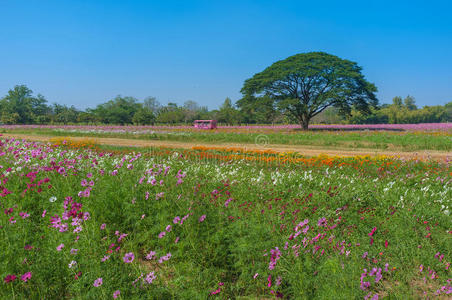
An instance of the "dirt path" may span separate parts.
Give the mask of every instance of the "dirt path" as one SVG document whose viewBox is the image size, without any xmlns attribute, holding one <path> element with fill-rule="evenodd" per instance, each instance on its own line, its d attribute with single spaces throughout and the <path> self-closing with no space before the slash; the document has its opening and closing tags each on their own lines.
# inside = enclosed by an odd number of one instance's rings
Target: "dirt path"
<svg viewBox="0 0 452 300">
<path fill-rule="evenodd" d="M 354 149 L 334 148 L 330 148 L 299 145 L 286 145 L 270 144 L 263 146 L 252 144 L 224 143 L 204 143 L 190 142 L 170 141 L 148 140 L 113 138 L 95 138 L 89 137 L 90 140 L 94 140 L 97 144 L 104 145 L 122 146 L 131 147 L 159 147 L 159 146 L 171 148 L 191 149 L 195 146 L 226 147 L 230 147 L 245 148 L 249 150 L 266 150 L 270 149 L 276 151 L 283 152 L 294 151 L 306 156 L 314 156 L 322 154 L 333 156 L 346 156 L 367 155 L 376 156 L 374 155 L 400 156 L 401 158 L 412 159 L 416 158 L 423 159 L 431 159 L 445 161 L 443 160 L 452 159 L 452 152 L 430 150 L 426 150 L 414 152 L 405 152 L 391 151 L 376 149 L 370 149 L 358 148 Z M 50 141 L 54 137 L 41 135 L 13 134 L 3 134 L 4 137 L 46 142 Z M 70 137 L 71 140 L 78 141 L 85 139 L 87 137 Z"/>
</svg>

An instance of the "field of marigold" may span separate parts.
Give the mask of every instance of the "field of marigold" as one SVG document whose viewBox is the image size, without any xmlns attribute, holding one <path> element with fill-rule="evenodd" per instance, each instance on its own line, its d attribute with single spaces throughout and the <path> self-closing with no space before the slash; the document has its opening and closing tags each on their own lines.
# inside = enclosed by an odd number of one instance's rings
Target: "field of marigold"
<svg viewBox="0 0 452 300">
<path fill-rule="evenodd" d="M 251 151 L 241 148 L 200 147 L 189 150 L 157 149 L 102 149 L 92 140 L 74 143 L 67 139 L 57 139 L 47 144 L 0 137 L 0 299 L 275 299 L 425 299 L 429 298 L 448 299 L 452 296 L 452 224 L 451 220 L 452 192 L 452 168 L 449 162 L 402 160 L 395 157 L 304 157 L 297 154 L 268 151 Z"/>
</svg>

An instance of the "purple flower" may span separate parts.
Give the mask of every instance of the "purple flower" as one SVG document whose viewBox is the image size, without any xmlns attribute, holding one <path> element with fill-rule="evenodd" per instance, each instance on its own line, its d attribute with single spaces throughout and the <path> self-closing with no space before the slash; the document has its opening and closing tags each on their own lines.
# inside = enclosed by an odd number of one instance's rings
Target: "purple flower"
<svg viewBox="0 0 452 300">
<path fill-rule="evenodd" d="M 120 294 L 120 292 L 121 291 L 117 290 L 113 293 L 113 298 L 116 299 L 117 299 Z"/>
<path fill-rule="evenodd" d="M 156 253 L 155 251 L 151 251 L 146 255 L 146 259 L 149 260 L 151 260 L 155 258 Z"/>
<path fill-rule="evenodd" d="M 72 248 L 70 251 L 71 254 L 76 255 L 78 253 L 78 249 L 76 249 Z"/>
<path fill-rule="evenodd" d="M 318 220 L 318 224 L 316 224 L 320 227 L 325 227 L 327 225 L 327 221 L 326 218 L 321 218 Z"/>
<path fill-rule="evenodd" d="M 104 230 L 106 228 L 106 224 L 104 222 L 100 227 L 101 230 Z"/>
<path fill-rule="evenodd" d="M 202 215 L 199 219 L 199 222 L 203 222 L 206 218 L 206 215 Z"/>
<path fill-rule="evenodd" d="M 165 230 L 164 232 L 163 230 L 158 236 L 159 239 L 163 238 L 166 234 Z"/>
<path fill-rule="evenodd" d="M 180 218 L 181 217 L 177 216 L 173 219 L 173 223 L 176 224 L 178 224 L 180 220 Z"/>
<path fill-rule="evenodd" d="M 134 254 L 132 252 L 126 253 L 122 260 L 126 263 L 131 263 L 134 259 Z"/>
<path fill-rule="evenodd" d="M 106 255 L 100 260 L 103 262 L 104 262 L 110 258 L 110 255 Z"/>
<path fill-rule="evenodd" d="M 95 280 L 93 284 L 94 287 L 98 287 L 102 285 L 103 283 L 103 279 L 101 278 L 99 278 Z"/>
<path fill-rule="evenodd" d="M 166 228 L 166 231 L 169 232 L 170 232 L 172 227 L 170 226 L 172 225 L 168 225 Z"/>
<path fill-rule="evenodd" d="M 149 284 L 151 284 L 153 281 L 154 280 L 156 279 L 156 275 L 155 277 L 154 272 L 150 272 L 145 278 L 145 281 Z"/>
</svg>

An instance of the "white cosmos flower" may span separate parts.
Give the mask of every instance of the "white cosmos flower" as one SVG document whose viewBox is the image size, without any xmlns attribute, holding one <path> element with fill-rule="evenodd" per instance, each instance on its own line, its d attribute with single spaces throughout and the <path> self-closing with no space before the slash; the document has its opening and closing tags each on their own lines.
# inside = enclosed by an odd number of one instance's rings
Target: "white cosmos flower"
<svg viewBox="0 0 452 300">
<path fill-rule="evenodd" d="M 71 268 L 77 264 L 77 262 L 73 260 L 69 263 L 68 267 Z"/>
<path fill-rule="evenodd" d="M 57 197 L 53 196 L 49 198 L 49 201 L 52 203 L 56 201 L 57 199 Z"/>
</svg>

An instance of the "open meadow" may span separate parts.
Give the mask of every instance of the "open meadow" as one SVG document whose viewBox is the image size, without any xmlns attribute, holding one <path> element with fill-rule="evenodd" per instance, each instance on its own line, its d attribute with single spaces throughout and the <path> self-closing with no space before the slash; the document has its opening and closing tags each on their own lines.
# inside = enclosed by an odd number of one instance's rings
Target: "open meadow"
<svg viewBox="0 0 452 300">
<path fill-rule="evenodd" d="M 452 231 L 451 212 L 452 204 L 451 127 L 447 124 L 430 128 L 388 128 L 384 131 L 326 131 L 302 132 L 286 127 L 235 127 L 201 132 L 182 127 L 142 127 L 2 126 L 0 141 L 0 252 L 0 299 L 204 299 L 217 297 L 221 299 L 375 299 L 388 297 L 398 299 L 450 298 L 452 294 Z M 283 152 L 271 149 L 272 145 L 318 145 L 326 151 L 335 147 L 367 149 L 374 147 L 399 151 L 439 151 L 444 154 L 438 159 L 408 159 L 389 155 L 309 156 L 299 152 Z M 168 147 L 131 147 L 136 140 L 192 141 L 193 147 L 176 149 Z M 130 139 L 130 146 L 98 144 L 95 140 L 104 137 Z M 25 141 L 14 136 L 48 137 L 51 142 Z M 224 142 L 243 143 L 243 148 L 224 147 Z"/>
</svg>

